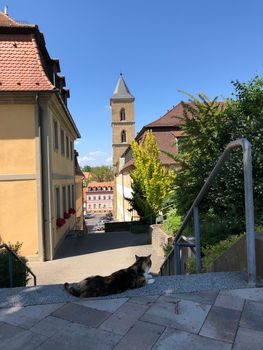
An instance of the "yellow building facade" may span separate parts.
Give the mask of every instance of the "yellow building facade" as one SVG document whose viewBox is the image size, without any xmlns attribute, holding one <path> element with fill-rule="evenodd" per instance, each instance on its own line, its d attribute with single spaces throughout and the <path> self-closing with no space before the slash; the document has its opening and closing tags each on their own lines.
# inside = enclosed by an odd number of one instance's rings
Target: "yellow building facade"
<svg viewBox="0 0 263 350">
<path fill-rule="evenodd" d="M 1 80 L 0 85 L 0 234 L 2 242 L 14 244 L 18 241 L 22 243 L 22 249 L 21 253 L 30 259 L 43 261 L 53 259 L 57 248 L 62 239 L 68 231 L 74 228 L 76 217 L 76 196 L 74 150 L 74 141 L 80 135 L 67 107 L 67 98 L 70 92 L 65 87 L 65 78 L 58 75 L 59 69 L 59 62 L 50 58 L 45 46 L 43 35 L 35 25 L 22 25 L 18 24 L 5 14 L 0 13 L 0 50 L 7 59 L 0 61 Z"/>
</svg>

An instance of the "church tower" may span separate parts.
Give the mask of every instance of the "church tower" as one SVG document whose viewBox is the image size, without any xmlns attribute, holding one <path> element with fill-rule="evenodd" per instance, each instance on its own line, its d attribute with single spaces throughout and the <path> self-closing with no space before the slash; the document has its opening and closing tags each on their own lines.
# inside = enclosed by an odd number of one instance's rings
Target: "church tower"
<svg viewBox="0 0 263 350">
<path fill-rule="evenodd" d="M 110 97 L 110 102 L 112 113 L 112 140 L 113 162 L 113 168 L 115 175 L 117 171 L 117 163 L 119 159 L 124 152 L 135 136 L 134 106 L 134 101 L 135 99 L 130 92 L 123 77 L 121 73 L 115 89 L 111 98 Z"/>
</svg>

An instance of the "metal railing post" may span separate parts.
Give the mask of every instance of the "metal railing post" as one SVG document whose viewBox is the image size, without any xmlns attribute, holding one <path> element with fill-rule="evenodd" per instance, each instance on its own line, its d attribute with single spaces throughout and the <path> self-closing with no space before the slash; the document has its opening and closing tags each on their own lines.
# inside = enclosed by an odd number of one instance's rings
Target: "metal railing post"
<svg viewBox="0 0 263 350">
<path fill-rule="evenodd" d="M 11 289 L 13 286 L 13 261 L 12 254 L 9 250 L 8 252 L 8 260 L 9 276 L 9 285 Z"/>
<path fill-rule="evenodd" d="M 201 273 L 202 266 L 201 261 L 201 249 L 200 234 L 200 230 L 199 215 L 199 211 L 197 206 L 195 206 L 194 209 L 194 225 L 195 239 L 196 253 L 197 271 L 199 273 Z"/>
<path fill-rule="evenodd" d="M 175 273 L 176 275 L 180 275 L 181 274 L 181 270 L 180 253 L 180 246 L 176 241 L 175 243 L 175 247 L 174 245 L 175 251 L 174 261 L 175 265 Z"/>
<path fill-rule="evenodd" d="M 255 243 L 254 218 L 253 190 L 252 171 L 252 167 L 251 144 L 247 140 L 243 140 L 243 155 L 244 177 L 244 184 L 245 200 L 246 224 L 247 246 L 247 260 L 248 280 L 249 284 L 256 285 L 256 266 Z"/>
</svg>

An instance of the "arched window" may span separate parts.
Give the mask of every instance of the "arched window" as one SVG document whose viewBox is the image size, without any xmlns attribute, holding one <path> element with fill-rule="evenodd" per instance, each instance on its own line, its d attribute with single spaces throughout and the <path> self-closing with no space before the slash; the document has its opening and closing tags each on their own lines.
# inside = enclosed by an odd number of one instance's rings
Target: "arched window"
<svg viewBox="0 0 263 350">
<path fill-rule="evenodd" d="M 124 129 L 121 133 L 121 142 L 124 143 L 126 142 L 126 132 Z"/>
<path fill-rule="evenodd" d="M 120 113 L 120 121 L 124 121 L 125 119 L 125 109 L 123 108 L 121 108 Z"/>
</svg>

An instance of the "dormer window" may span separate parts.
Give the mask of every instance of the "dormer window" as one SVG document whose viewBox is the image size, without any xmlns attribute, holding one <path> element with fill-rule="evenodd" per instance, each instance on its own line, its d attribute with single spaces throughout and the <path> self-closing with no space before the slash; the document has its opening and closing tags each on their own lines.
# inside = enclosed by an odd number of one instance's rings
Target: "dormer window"
<svg viewBox="0 0 263 350">
<path fill-rule="evenodd" d="M 123 108 L 121 108 L 120 113 L 120 121 L 124 121 L 125 119 L 125 109 Z"/>
<path fill-rule="evenodd" d="M 121 133 L 121 143 L 126 143 L 126 132 L 124 129 Z"/>
</svg>

